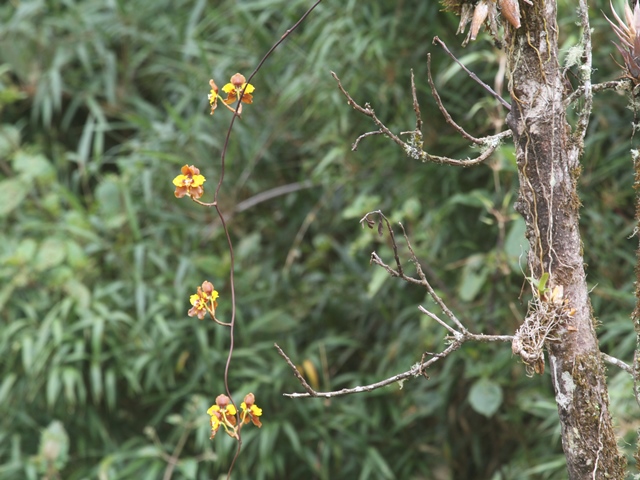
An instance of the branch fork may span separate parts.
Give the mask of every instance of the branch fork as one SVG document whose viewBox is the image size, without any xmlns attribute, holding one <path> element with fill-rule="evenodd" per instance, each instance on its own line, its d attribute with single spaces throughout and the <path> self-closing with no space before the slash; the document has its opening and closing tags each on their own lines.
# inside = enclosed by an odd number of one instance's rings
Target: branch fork
<svg viewBox="0 0 640 480">
<path fill-rule="evenodd" d="M 395 269 L 388 265 L 380 258 L 376 252 L 372 252 L 371 263 L 381 267 L 391 275 L 413 284 L 421 285 L 425 288 L 433 300 L 448 318 L 448 322 L 443 320 L 433 313 L 422 306 L 418 306 L 418 310 L 445 328 L 448 334 L 445 338 L 447 345 L 441 352 L 436 353 L 424 352 L 420 361 L 415 364 L 408 370 L 375 383 L 367 385 L 326 392 L 318 392 L 311 387 L 285 352 L 276 343 L 275 348 L 291 368 L 294 375 L 301 384 L 306 393 L 289 393 L 284 395 L 291 398 L 301 398 L 316 397 L 329 398 L 356 393 L 367 392 L 399 382 L 401 388 L 404 380 L 421 376 L 428 378 L 426 371 L 430 366 L 459 349 L 461 345 L 469 341 L 486 342 L 511 342 L 514 337 L 509 335 L 488 335 L 471 333 L 434 290 L 425 275 L 408 238 L 403 226 L 399 223 L 409 252 L 409 256 L 417 271 L 418 278 L 407 276 L 400 260 L 397 244 L 392 226 L 386 216 L 380 211 L 374 211 L 366 214 L 359 223 L 373 229 L 377 223 L 380 236 L 384 233 L 384 228 L 388 232 L 394 254 Z"/>
</svg>

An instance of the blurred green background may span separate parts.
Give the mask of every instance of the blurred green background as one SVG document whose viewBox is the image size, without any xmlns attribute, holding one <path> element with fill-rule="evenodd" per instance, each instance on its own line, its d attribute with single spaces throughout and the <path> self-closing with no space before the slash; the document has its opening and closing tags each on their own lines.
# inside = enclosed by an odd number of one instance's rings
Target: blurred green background
<svg viewBox="0 0 640 480">
<path fill-rule="evenodd" d="M 440 12 L 438 3 L 419 0 L 324 1 L 272 56 L 254 79 L 255 100 L 233 127 L 220 203 L 228 221 L 236 252 L 237 332 L 229 383 L 237 402 L 251 390 L 264 412 L 262 429 L 247 427 L 234 479 L 560 479 L 566 476 L 549 374 L 529 378 L 508 345 L 467 345 L 420 378 L 370 393 L 333 399 L 287 399 L 281 394 L 302 389 L 272 345 L 277 341 L 321 391 L 369 383 L 408 370 L 425 352 L 442 350 L 445 330 L 419 313 L 417 305 L 434 306 L 424 290 L 393 279 L 368 264 L 372 249 L 392 263 L 389 241 L 357 223 L 366 212 L 381 208 L 393 222 L 402 222 L 433 285 L 473 332 L 511 334 L 525 315 L 523 223 L 512 209 L 518 181 L 512 146 L 506 142 L 486 164 L 468 170 L 420 163 L 407 157 L 385 137 L 368 138 L 352 153 L 351 142 L 374 126 L 346 104 L 329 72 L 334 70 L 357 101 L 368 102 L 395 133 L 415 127 L 410 88 L 410 69 L 415 71 L 428 151 L 460 158 L 476 154 L 443 120 L 431 97 L 426 78 L 426 53 L 432 52 L 435 79 L 444 102 L 459 123 L 478 136 L 502 130 L 505 111 L 430 41 L 436 34 L 489 85 L 503 80 L 504 57 L 485 34 L 462 50 L 455 15 Z M 158 479 L 164 476 L 168 457 L 182 444 L 173 479 L 218 479 L 227 472 L 236 443 L 222 433 L 210 442 L 206 410 L 222 390 L 229 330 L 187 316 L 190 294 L 207 278 L 220 290 L 219 319 L 230 318 L 229 259 L 224 233 L 214 211 L 174 197 L 171 181 L 185 163 L 197 165 L 208 179 L 204 201 L 210 201 L 220 174 L 219 156 L 231 115 L 220 107 L 211 118 L 207 101 L 210 77 L 221 86 L 237 71 L 248 75 L 267 50 L 311 4 L 312 0 L 9 0 L 0 9 L 0 479 Z M 596 99 L 580 184 L 586 262 L 603 351 L 629 361 L 633 351 L 634 228 L 631 121 L 638 121 L 623 96 L 606 92 Z M 609 369 L 612 404 L 621 445 L 632 453 L 639 417 L 627 374 Z M 613 34 L 603 18 L 608 2 L 592 2 L 595 82 L 618 78 L 619 70 L 611 58 Z M 562 56 L 580 39 L 573 2 L 560 2 Z M 261 201 L 257 195 L 285 185 L 296 191 Z M 400 253 L 412 273 L 403 244 Z"/>
</svg>

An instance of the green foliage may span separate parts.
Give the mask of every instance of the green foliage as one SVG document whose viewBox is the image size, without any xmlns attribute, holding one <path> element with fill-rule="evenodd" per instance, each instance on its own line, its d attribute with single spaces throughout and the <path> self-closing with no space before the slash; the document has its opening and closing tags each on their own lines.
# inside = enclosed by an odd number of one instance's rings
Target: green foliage
<svg viewBox="0 0 640 480">
<path fill-rule="evenodd" d="M 483 39 L 461 51 L 456 17 L 439 12 L 437 2 L 366 2 L 325 0 L 253 78 L 255 103 L 246 107 L 231 136 L 221 202 L 235 246 L 238 327 L 230 377 L 234 396 L 253 391 L 264 412 L 262 429 L 243 429 L 243 450 L 235 469 L 238 478 L 351 478 L 392 479 L 451 478 L 564 478 L 555 406 L 548 376 L 530 379 L 505 345 L 468 345 L 429 372 L 430 380 L 417 379 L 370 394 L 329 400 L 286 400 L 281 394 L 301 388 L 272 345 L 277 341 L 323 391 L 373 382 L 407 369 L 426 351 L 440 351 L 446 331 L 418 312 L 417 305 L 431 303 L 422 290 L 396 281 L 369 266 L 370 250 L 392 262 L 388 242 L 357 223 L 367 211 L 381 208 L 393 222 L 402 222 L 433 284 L 473 332 L 513 333 L 526 310 L 520 259 L 526 252 L 523 223 L 512 209 L 518 181 L 512 146 L 504 144 L 488 165 L 466 170 L 417 163 L 382 137 L 366 138 L 354 153 L 350 143 L 374 126 L 347 106 L 329 73 L 333 69 L 357 101 L 368 102 L 395 132 L 414 128 L 408 73 L 414 68 L 425 125 L 424 140 L 430 151 L 462 158 L 474 153 L 443 121 L 428 91 L 425 54 L 431 51 L 437 86 L 452 115 L 474 134 L 492 133 L 505 112 L 430 42 L 434 34 L 443 38 L 478 75 L 491 84 L 499 65 L 499 52 Z M 226 330 L 187 316 L 189 294 L 207 278 L 220 290 L 219 318 L 230 318 L 229 258 L 223 231 L 213 211 L 173 197 L 171 180 L 185 163 L 196 164 L 207 178 L 205 197 L 212 194 L 220 175 L 219 157 L 230 116 L 221 108 L 210 118 L 206 96 L 210 77 L 223 85 L 236 70 L 248 75 L 267 49 L 299 18 L 309 1 L 60 1 L 28 0 L 0 6 L 0 334 L 0 478 L 40 478 L 44 430 L 58 424 L 70 440 L 68 450 L 52 468 L 63 478 L 160 479 L 177 444 L 185 440 L 173 478 L 214 478 L 227 471 L 236 443 L 221 434 L 210 442 L 206 410 L 220 391 L 229 338 Z M 601 342 L 607 352 L 628 360 L 634 347 L 629 313 L 633 307 L 633 193 L 628 154 L 630 113 L 623 98 L 607 92 L 595 108 L 584 159 L 583 188 L 585 248 L 595 312 L 602 322 Z M 612 402 L 624 434 L 633 434 L 628 378 L 612 375 Z M 617 75 L 608 55 L 611 34 L 603 20 L 595 20 L 597 81 Z M 561 13 L 567 50 L 578 42 L 572 7 Z M 256 195 L 286 184 L 299 189 L 261 202 Z"/>
</svg>

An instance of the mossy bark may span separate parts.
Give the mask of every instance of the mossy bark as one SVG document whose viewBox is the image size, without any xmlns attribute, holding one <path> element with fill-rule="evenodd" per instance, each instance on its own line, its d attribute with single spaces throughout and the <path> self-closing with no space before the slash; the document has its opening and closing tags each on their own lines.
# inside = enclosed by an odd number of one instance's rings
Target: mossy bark
<svg viewBox="0 0 640 480">
<path fill-rule="evenodd" d="M 636 306 L 632 314 L 632 318 L 636 334 L 636 349 L 634 355 L 633 367 L 634 387 L 634 393 L 637 401 L 640 405 L 640 244 L 636 252 L 637 260 L 635 271 L 636 279 L 635 289 L 636 301 Z M 636 191 L 636 209 L 635 214 L 636 222 L 636 235 L 640 230 L 640 150 L 634 148 L 631 152 L 634 165 L 634 171 L 635 177 L 634 188 Z M 640 428 L 638 431 L 638 440 L 636 452 L 634 456 L 636 463 L 636 468 L 640 468 Z"/>
<path fill-rule="evenodd" d="M 512 105 L 507 122 L 513 133 L 516 149 L 520 186 L 516 209 L 525 218 L 530 246 L 528 266 L 532 276 L 539 279 L 545 273 L 549 274 L 548 287 L 562 286 L 565 303 L 570 319 L 560 324 L 554 333 L 556 340 L 547 343 L 550 367 L 562 430 L 562 440 L 570 479 L 621 479 L 625 477 L 626 462 L 618 449 L 610 415 L 605 371 L 598 345 L 586 281 L 579 227 L 579 202 L 577 191 L 581 150 L 580 143 L 572 138 L 563 103 L 565 91 L 558 55 L 558 28 L 556 20 L 556 0 L 534 0 L 532 5 L 521 3 L 522 26 L 516 30 L 510 27 L 506 35 Z"/>
</svg>

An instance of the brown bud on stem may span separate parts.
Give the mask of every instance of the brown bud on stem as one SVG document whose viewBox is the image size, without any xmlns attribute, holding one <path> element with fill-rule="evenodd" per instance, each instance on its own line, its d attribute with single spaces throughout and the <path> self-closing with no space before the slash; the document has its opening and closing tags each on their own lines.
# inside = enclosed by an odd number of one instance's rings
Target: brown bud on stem
<svg viewBox="0 0 640 480">
<path fill-rule="evenodd" d="M 489 12 L 489 5 L 487 0 L 480 0 L 480 2 L 476 5 L 472 19 L 471 23 L 470 32 L 470 39 L 475 40 L 480 29 L 487 17 Z"/>
<path fill-rule="evenodd" d="M 516 29 L 521 26 L 520 19 L 519 0 L 498 0 L 501 11 L 502 16 Z"/>
</svg>

